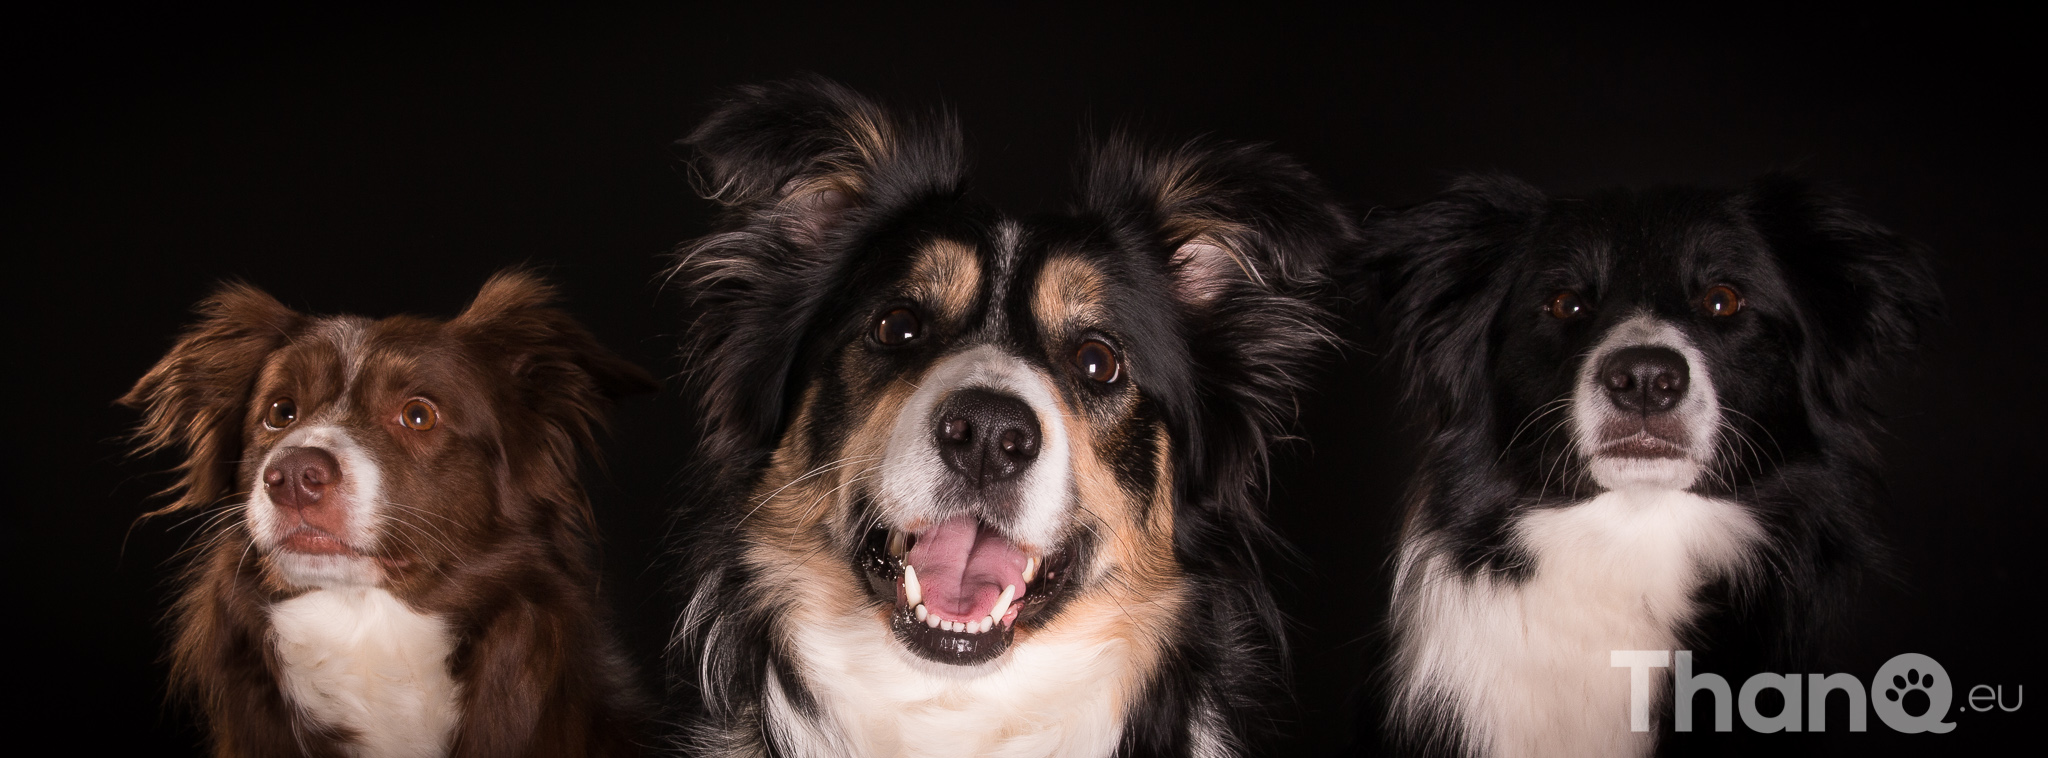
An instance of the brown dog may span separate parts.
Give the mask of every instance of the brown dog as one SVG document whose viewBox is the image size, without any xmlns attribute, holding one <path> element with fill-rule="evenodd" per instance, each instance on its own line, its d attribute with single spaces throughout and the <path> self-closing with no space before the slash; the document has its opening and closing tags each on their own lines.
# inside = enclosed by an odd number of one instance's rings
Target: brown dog
<svg viewBox="0 0 2048 758">
<path fill-rule="evenodd" d="M 216 755 L 561 756 L 638 753 L 631 736 L 642 712 L 625 662 L 602 623 L 589 547 L 592 514 L 578 480 L 579 460 L 609 399 L 657 387 L 650 375 L 604 349 L 566 313 L 548 306 L 554 291 L 535 275 L 513 271 L 491 278 L 468 309 L 453 320 L 303 316 L 249 285 L 229 284 L 200 306 L 202 318 L 120 402 L 145 413 L 138 437 L 140 450 L 183 449 L 178 500 L 157 513 L 209 510 L 210 528 L 189 566 L 174 614 L 173 684 L 199 706 L 209 723 Z"/>
</svg>

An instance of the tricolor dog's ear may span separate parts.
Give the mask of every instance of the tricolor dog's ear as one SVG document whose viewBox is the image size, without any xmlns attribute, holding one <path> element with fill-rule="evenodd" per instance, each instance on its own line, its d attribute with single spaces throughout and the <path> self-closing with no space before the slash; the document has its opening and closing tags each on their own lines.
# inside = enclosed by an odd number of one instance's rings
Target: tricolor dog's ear
<svg viewBox="0 0 2048 758">
<path fill-rule="evenodd" d="M 1097 216 L 1134 221 L 1140 228 L 1119 231 L 1149 236 L 1147 247 L 1166 255 L 1174 294 L 1194 313 L 1225 307 L 1230 297 L 1299 292 L 1320 282 L 1333 254 L 1350 243 L 1355 233 L 1346 211 L 1327 192 L 1320 181 L 1292 159 L 1260 146 L 1195 140 L 1174 149 L 1149 149 L 1123 134 L 1092 147 L 1082 186 L 1085 206 Z"/>
<path fill-rule="evenodd" d="M 1800 368 L 1808 399 L 1832 413 L 1860 413 L 1869 402 L 1874 382 L 1903 355 L 1918 346 L 1925 328 L 1943 316 L 1944 304 L 1925 246 L 1885 228 L 1852 208 L 1839 194 L 1786 175 L 1774 174 L 1757 179 L 1735 201 L 1766 241 L 1798 298 L 1804 340 L 1800 350 Z"/>
<path fill-rule="evenodd" d="M 845 267 L 868 233 L 901 211 L 927 199 L 956 196 L 964 192 L 965 164 L 960 134 L 950 117 L 902 118 L 830 80 L 808 77 L 740 88 L 681 143 L 695 151 L 693 168 L 703 195 L 721 206 L 713 233 L 683 245 L 668 279 L 683 293 L 690 313 L 685 343 L 686 371 L 704 414 L 706 443 L 720 462 L 735 463 L 765 453 L 782 427 L 794 391 L 791 375 L 816 312 L 846 275 Z"/>
<path fill-rule="evenodd" d="M 1122 134 L 1091 147 L 1082 171 L 1082 212 L 1101 222 L 1122 248 L 1149 251 L 1181 316 L 1180 343 L 1201 370 L 1184 377 L 1148 375 L 1152 383 L 1184 381 L 1200 385 L 1192 391 L 1160 394 L 1197 399 L 1195 408 L 1166 408 L 1169 421 L 1175 421 L 1190 456 L 1182 470 L 1230 505 L 1248 504 L 1247 483 L 1259 480 L 1269 443 L 1282 433 L 1296 410 L 1293 400 L 1309 363 L 1337 344 L 1318 299 L 1331 259 L 1357 240 L 1348 213 L 1313 175 L 1292 159 L 1261 146 L 1195 140 L 1170 149 L 1150 148 Z M 1148 343 L 1146 350 L 1166 349 L 1167 343 Z"/>
<path fill-rule="evenodd" d="M 1513 281 L 1501 270 L 1538 228 L 1549 200 L 1538 188 L 1506 176 L 1475 175 L 1458 178 L 1449 189 L 1429 201 L 1402 210 L 1380 213 L 1365 227 L 1362 255 L 1349 270 L 1353 293 L 1377 307 L 1408 394 L 1435 423 L 1446 423 L 1459 413 L 1486 408 L 1489 331 Z"/>
<path fill-rule="evenodd" d="M 257 288 L 243 283 L 228 283 L 198 305 L 199 321 L 184 332 L 169 352 L 116 403 L 142 411 L 144 417 L 134 436 L 138 455 L 174 448 L 182 451 L 186 459 L 177 467 L 180 477 L 165 493 L 178 495 L 175 501 L 149 515 L 207 506 L 233 493 L 236 464 L 241 459 L 242 429 L 253 407 L 250 394 L 268 356 L 289 342 L 306 318 Z"/>
<path fill-rule="evenodd" d="M 959 135 L 947 115 L 928 121 L 899 119 L 875 103 L 828 79 L 812 76 L 739 88 L 680 144 L 695 151 L 694 169 L 701 195 L 726 209 L 729 222 L 750 227 L 797 249 L 817 249 L 855 217 L 876 208 L 902 205 L 909 195 L 958 190 L 965 174 Z"/>
</svg>

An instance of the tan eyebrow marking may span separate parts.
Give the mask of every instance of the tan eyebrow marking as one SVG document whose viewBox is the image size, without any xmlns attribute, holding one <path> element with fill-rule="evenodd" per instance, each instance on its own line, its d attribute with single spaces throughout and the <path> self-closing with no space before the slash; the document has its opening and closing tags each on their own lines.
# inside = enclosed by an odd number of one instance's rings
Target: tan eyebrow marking
<svg viewBox="0 0 2048 758">
<path fill-rule="evenodd" d="M 947 320 L 957 320 L 969 312 L 979 291 L 982 273 L 980 260 L 971 246 L 955 240 L 941 239 L 932 242 L 923 249 L 912 266 L 908 281 L 910 295 L 937 311 L 938 316 Z"/>
</svg>

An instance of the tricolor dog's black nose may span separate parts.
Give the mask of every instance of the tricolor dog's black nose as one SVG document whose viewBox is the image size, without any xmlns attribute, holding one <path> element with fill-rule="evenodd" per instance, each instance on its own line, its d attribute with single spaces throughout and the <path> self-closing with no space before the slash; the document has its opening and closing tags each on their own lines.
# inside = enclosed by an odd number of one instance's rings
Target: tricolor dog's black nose
<svg viewBox="0 0 2048 758">
<path fill-rule="evenodd" d="M 1040 444 L 1040 427 L 1030 406 L 1017 397 L 984 389 L 965 389 L 956 392 L 943 403 L 935 421 L 935 439 L 941 459 L 971 486 L 981 488 L 1014 478 L 1028 468 L 1038 455 Z"/>
<path fill-rule="evenodd" d="M 1622 410 L 1641 413 L 1661 413 L 1671 410 L 1684 398 L 1689 384 L 1689 370 L 1685 357 L 1670 348 L 1643 346 L 1617 350 L 1607 356 L 1599 366 L 1598 380 L 1612 402 Z"/>
</svg>

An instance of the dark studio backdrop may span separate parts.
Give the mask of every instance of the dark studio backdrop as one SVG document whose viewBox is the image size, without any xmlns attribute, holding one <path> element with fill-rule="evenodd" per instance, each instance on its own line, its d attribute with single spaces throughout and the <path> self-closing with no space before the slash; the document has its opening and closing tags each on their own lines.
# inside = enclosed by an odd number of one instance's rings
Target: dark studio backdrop
<svg viewBox="0 0 2048 758">
<path fill-rule="evenodd" d="M 653 284 L 668 249 L 705 229 L 708 205 L 695 198 L 671 148 L 722 87 L 808 70 L 828 75 L 899 106 L 956 108 L 974 147 L 979 188 L 1017 212 L 1062 202 L 1081 123 L 1136 119 L 1154 133 L 1268 141 L 1303 160 L 1360 209 L 1416 202 L 1464 170 L 1507 170 L 1555 191 L 1673 182 L 1735 184 L 1775 167 L 1842 184 L 1879 220 L 1932 246 L 1952 318 L 1890 392 L 1890 494 L 1878 507 L 1894 551 L 1892 577 L 1865 590 L 1839 667 L 1865 680 L 1894 653 L 1928 653 L 1964 685 L 2039 686 L 2042 405 L 2042 169 L 2038 62 L 2013 19 L 1777 15 L 1700 7 L 1654 15 L 1252 9 L 1198 16 L 1173 8 L 890 12 L 753 5 L 605 14 L 365 11 L 285 17 L 209 11 L 105 9 L 7 22 L 6 292 L 9 416 L 0 551 L 6 558 L 11 733 L 56 735 L 94 751 L 176 756 L 200 739 L 187 713 L 164 704 L 163 627 L 172 557 L 195 527 L 171 518 L 139 523 L 173 458 L 125 459 L 121 437 L 137 416 L 111 403 L 160 356 L 216 281 L 241 277 L 310 312 L 453 314 L 494 269 L 523 262 L 545 266 L 599 337 L 660 375 L 675 373 L 676 305 Z M 1273 572 L 1296 626 L 1290 755 L 1330 752 L 1351 733 L 1349 693 L 1368 677 L 1413 433 L 1394 422 L 1390 382 L 1365 348 L 1332 363 L 1303 407 L 1303 438 L 1278 460 L 1270 512 L 1302 558 Z M 606 449 L 610 473 L 590 479 L 604 535 L 605 591 L 649 673 L 673 618 L 657 560 L 695 420 L 673 388 L 624 403 Z M 2016 712 L 1957 712 L 1950 735 L 1841 734 L 1830 746 L 1840 754 L 1975 753 L 2030 736 L 2037 703 Z"/>
</svg>

